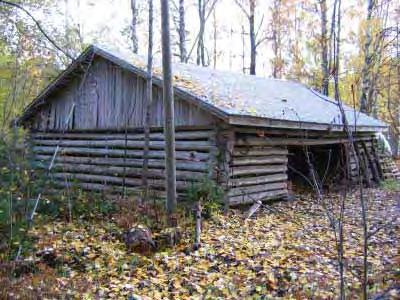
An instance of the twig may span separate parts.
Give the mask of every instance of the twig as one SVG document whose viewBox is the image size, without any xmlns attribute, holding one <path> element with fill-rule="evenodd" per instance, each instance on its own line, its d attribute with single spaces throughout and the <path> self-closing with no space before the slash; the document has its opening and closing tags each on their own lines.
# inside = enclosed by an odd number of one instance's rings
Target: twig
<svg viewBox="0 0 400 300">
<path fill-rule="evenodd" d="M 74 57 L 71 55 L 65 50 L 60 47 L 46 32 L 42 27 L 40 23 L 29 11 L 19 4 L 11 2 L 4 0 L 0 0 L 0 3 L 11 6 L 17 8 L 21 10 L 29 16 L 34 22 L 39 30 L 52 45 L 70 59 L 74 61 Z"/>
</svg>

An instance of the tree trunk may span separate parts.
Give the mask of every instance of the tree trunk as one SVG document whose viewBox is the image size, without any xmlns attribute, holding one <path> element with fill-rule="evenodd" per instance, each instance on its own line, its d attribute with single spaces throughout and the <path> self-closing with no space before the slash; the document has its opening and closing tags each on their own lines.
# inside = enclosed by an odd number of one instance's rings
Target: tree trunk
<svg viewBox="0 0 400 300">
<path fill-rule="evenodd" d="M 214 8 L 213 15 L 213 68 L 216 69 L 217 63 L 217 22 L 216 11 Z"/>
<path fill-rule="evenodd" d="M 196 59 L 197 65 L 199 65 L 206 66 L 205 57 L 204 37 L 205 25 L 205 7 L 206 5 L 205 0 L 198 0 L 198 4 L 199 24 L 199 36 L 197 46 L 197 61 Z"/>
<path fill-rule="evenodd" d="M 355 154 L 352 132 L 350 131 L 340 97 L 339 83 L 340 53 L 340 45 L 341 23 L 341 0 L 335 0 L 334 9 L 334 13 L 332 18 L 337 19 L 337 23 L 333 20 L 332 21 L 333 26 L 332 31 L 334 32 L 336 26 L 336 35 L 334 41 L 334 54 L 333 58 L 334 64 L 334 71 L 335 69 L 334 77 L 335 99 L 339 105 L 340 110 L 342 117 L 342 122 L 345 130 L 348 135 L 353 147 L 352 149 L 352 153 Z M 340 288 L 340 299 L 343 300 L 345 299 L 345 283 L 344 278 L 343 243 L 343 224 L 339 224 L 339 236 L 338 253 L 339 272 Z M 335 11 L 337 6 L 337 18 L 336 16 Z M 344 199 L 342 199 L 342 205 L 344 205 Z M 342 207 L 341 212 L 342 214 Z"/>
<path fill-rule="evenodd" d="M 148 157 L 150 142 L 150 115 L 152 100 L 152 62 L 153 58 L 152 54 L 153 50 L 153 0 L 148 0 L 148 15 L 149 13 L 148 22 L 148 46 L 147 69 L 146 96 L 146 111 L 144 127 L 144 139 L 143 168 L 142 183 L 144 190 L 144 201 L 148 201 L 149 188 L 147 175 L 148 171 Z"/>
<path fill-rule="evenodd" d="M 321 20 L 321 61 L 322 81 L 321 90 L 322 94 L 329 96 L 329 78 L 328 55 L 328 51 L 327 28 L 327 9 L 326 0 L 320 0 Z"/>
<path fill-rule="evenodd" d="M 282 70 L 281 39 L 281 28 L 282 26 L 280 18 L 281 16 L 281 0 L 276 0 L 273 2 L 272 23 L 272 46 L 274 55 L 274 59 L 272 61 L 272 69 L 273 67 L 272 74 L 273 78 L 282 78 Z"/>
<path fill-rule="evenodd" d="M 249 22 L 249 26 L 250 34 L 249 32 L 250 38 L 250 75 L 255 75 L 256 73 L 256 37 L 254 20 L 255 8 L 255 0 L 250 0 L 250 7 Z"/>
<path fill-rule="evenodd" d="M 179 0 L 179 27 L 178 31 L 179 37 L 180 60 L 182 62 L 186 62 L 187 54 L 186 43 L 186 39 L 185 18 L 185 4 L 184 0 Z"/>
<path fill-rule="evenodd" d="M 167 212 L 171 221 L 177 205 L 176 194 L 176 178 L 175 141 L 174 105 L 174 101 L 172 81 L 171 54 L 170 37 L 169 10 L 169 0 L 161 0 L 161 13 L 162 47 L 163 84 L 164 119 L 164 130 L 166 149 L 166 157 L 165 161 L 166 165 L 166 187 L 167 195 L 166 204 Z"/>
<path fill-rule="evenodd" d="M 362 70 L 361 78 L 362 82 L 360 101 L 360 111 L 366 113 L 370 113 L 368 108 L 370 100 L 368 96 L 370 87 L 370 73 L 372 61 L 372 55 L 370 52 L 370 46 L 372 41 L 371 34 L 371 22 L 372 14 L 374 7 L 374 0 L 368 0 L 367 16 L 366 23 L 367 21 L 366 28 L 366 34 L 364 48 L 364 64 Z"/>
<path fill-rule="evenodd" d="M 131 10 L 132 14 L 131 31 L 132 49 L 135 54 L 139 53 L 138 52 L 138 46 L 137 27 L 138 11 L 137 4 L 136 0 L 131 0 Z"/>
<path fill-rule="evenodd" d="M 337 29 L 335 46 L 334 55 L 334 82 L 335 94 L 335 98 L 338 102 L 340 100 L 339 79 L 340 58 L 340 47 L 341 19 L 341 10 L 340 12 L 341 6 L 341 0 L 334 0 L 338 2 L 337 11 L 337 22 L 336 27 Z"/>
</svg>

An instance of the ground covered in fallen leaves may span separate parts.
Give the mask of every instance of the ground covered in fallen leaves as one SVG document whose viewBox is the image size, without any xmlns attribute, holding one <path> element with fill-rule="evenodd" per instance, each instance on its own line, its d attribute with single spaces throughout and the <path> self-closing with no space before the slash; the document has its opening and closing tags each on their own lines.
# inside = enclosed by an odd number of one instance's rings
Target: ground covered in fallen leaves
<svg viewBox="0 0 400 300">
<path fill-rule="evenodd" d="M 32 228 L 31 235 L 37 239 L 34 254 L 24 259 L 35 261 L 36 270 L 16 278 L 2 278 L 0 282 L 1 298 L 61 298 L 96 299 L 272 299 L 281 297 L 285 299 L 332 299 L 338 296 L 338 277 L 335 241 L 324 210 L 311 196 L 304 196 L 294 201 L 267 204 L 250 219 L 244 220 L 244 210 L 231 211 L 228 216 L 217 215 L 203 223 L 202 247 L 194 252 L 191 247 L 193 238 L 190 230 L 178 246 L 146 256 L 128 252 L 119 235 L 119 229 L 113 219 L 95 220 L 75 220 L 71 223 L 53 222 Z M 369 230 L 372 234 L 369 240 L 369 291 L 372 296 L 383 292 L 399 283 L 399 273 L 400 196 L 398 191 L 384 191 L 377 189 L 370 189 L 365 192 L 368 200 Z M 360 295 L 362 260 L 362 230 L 357 192 L 353 192 L 346 201 L 344 234 L 345 242 L 345 274 L 347 298 L 356 300 Z M 35 255 L 47 248 L 54 248 L 54 253 L 49 257 Z M 339 196 L 332 195 L 330 199 L 334 206 Z M 399 296 L 392 292 L 393 299 Z"/>
</svg>

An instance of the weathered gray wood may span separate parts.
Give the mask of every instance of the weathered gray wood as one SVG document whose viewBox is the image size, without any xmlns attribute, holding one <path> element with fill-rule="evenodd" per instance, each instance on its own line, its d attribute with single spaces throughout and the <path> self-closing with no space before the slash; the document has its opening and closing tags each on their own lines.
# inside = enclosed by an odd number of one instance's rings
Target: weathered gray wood
<svg viewBox="0 0 400 300">
<path fill-rule="evenodd" d="M 286 172 L 288 166 L 284 165 L 262 165 L 260 166 L 245 166 L 233 167 L 231 171 L 231 176 L 246 175 L 266 174 L 281 173 Z"/>
<path fill-rule="evenodd" d="M 368 163 L 374 181 L 379 183 L 380 179 L 379 172 L 376 165 L 375 161 L 371 152 L 371 147 L 372 146 L 368 147 L 365 142 L 362 142 L 360 143 L 363 149 L 365 154 L 366 160 Z"/>
<path fill-rule="evenodd" d="M 281 182 L 277 182 L 265 184 L 254 185 L 241 187 L 233 188 L 230 189 L 228 194 L 230 197 L 235 196 L 250 194 L 280 189 L 285 189 L 287 188 L 287 184 L 286 180 Z"/>
<path fill-rule="evenodd" d="M 117 186 L 122 186 L 124 182 L 123 178 L 115 176 L 78 173 L 61 172 L 57 172 L 52 174 L 53 178 L 64 180 L 72 180 L 76 179 L 82 182 L 95 183 L 101 183 L 105 185 L 111 185 L 117 184 Z M 142 183 L 140 178 L 125 178 L 125 184 L 129 187 L 141 187 Z M 149 179 L 149 185 L 154 188 L 159 189 L 163 189 L 166 182 L 162 179 Z M 185 191 L 189 187 L 191 183 L 184 181 L 177 181 L 177 189 L 181 191 Z"/>
<path fill-rule="evenodd" d="M 118 148 L 139 149 L 143 149 L 145 142 L 143 141 L 136 141 L 114 140 L 48 140 L 36 139 L 32 141 L 36 145 L 53 146 L 58 145 L 61 147 L 87 147 L 102 148 L 109 147 Z M 209 151 L 213 146 L 208 143 L 208 141 L 178 141 L 174 143 L 177 150 L 186 150 L 205 151 Z M 165 149 L 166 144 L 162 141 L 150 141 L 149 147 L 152 149 Z"/>
<path fill-rule="evenodd" d="M 32 132 L 30 135 L 36 139 L 56 139 L 61 138 L 65 140 L 73 139 L 86 140 L 114 140 L 125 139 L 125 134 L 118 133 L 114 132 L 105 133 L 99 132 L 100 133 L 70 132 L 65 133 L 53 132 Z M 176 140 L 199 140 L 203 139 L 206 140 L 210 138 L 214 133 L 210 130 L 203 130 L 199 131 L 176 131 Z M 127 140 L 144 140 L 144 133 L 127 133 Z M 153 128 L 150 136 L 151 140 L 157 140 L 164 141 L 164 134 L 161 132 L 153 132 Z M 154 130 L 159 131 L 159 128 Z"/>
<path fill-rule="evenodd" d="M 232 125 L 242 126 L 257 127 L 279 128 L 296 129 L 317 130 L 328 131 L 343 131 L 343 126 L 334 124 L 310 123 L 309 122 L 293 121 L 282 120 L 262 118 L 258 117 L 253 117 L 236 115 L 229 116 L 228 122 Z M 376 131 L 380 132 L 385 130 L 385 127 L 367 126 L 363 126 L 357 125 L 357 131 L 360 132 L 362 131 L 372 133 Z M 355 126 L 348 126 L 354 130 L 355 130 Z"/>
<path fill-rule="evenodd" d="M 56 171 L 75 172 L 79 173 L 98 174 L 121 175 L 126 174 L 126 176 L 141 177 L 142 173 L 142 168 L 128 168 L 113 166 L 86 165 L 80 164 L 79 165 L 73 164 L 63 164 L 57 163 L 52 167 Z M 177 178 L 183 180 L 194 181 L 203 179 L 205 175 L 201 173 L 181 170 L 177 170 Z M 148 169 L 148 178 L 165 178 L 165 171 L 158 169 Z M 37 168 L 47 168 L 47 165 L 42 163 L 37 163 Z"/>
<path fill-rule="evenodd" d="M 68 147 L 60 149 L 60 154 L 88 155 L 107 156 L 115 156 L 119 157 L 124 156 L 125 152 L 124 150 L 120 149 L 82 148 L 84 147 Z M 176 151 L 176 158 L 181 160 L 194 161 L 207 161 L 208 157 L 207 153 L 192 151 Z M 45 146 L 36 146 L 32 148 L 34 153 L 43 154 L 50 154 L 54 153 L 55 147 Z M 129 157 L 137 158 L 141 158 L 144 152 L 137 150 L 128 150 L 125 154 Z M 165 152 L 160 150 L 161 151 L 149 151 L 149 158 L 165 158 Z"/>
<path fill-rule="evenodd" d="M 336 144 L 347 143 L 349 142 L 347 138 L 337 138 L 315 139 L 288 138 L 264 137 L 249 137 L 245 139 L 238 139 L 236 144 L 240 146 L 259 146 L 268 145 L 272 146 L 277 145 L 277 146 L 290 145 L 300 146 L 309 145 L 323 145 Z M 361 137 L 359 138 L 355 138 L 356 141 L 370 140 L 370 137 Z"/>
<path fill-rule="evenodd" d="M 218 177 L 219 183 L 224 190 L 224 210 L 226 214 L 230 206 L 228 192 L 229 194 L 231 173 L 232 170 L 231 167 L 232 154 L 234 150 L 235 140 L 235 135 L 234 131 L 227 129 L 217 128 L 217 146 L 220 152 L 218 159 L 217 167 L 220 172 Z"/>
<path fill-rule="evenodd" d="M 252 156 L 246 157 L 234 157 L 232 160 L 232 166 L 256 165 L 275 164 L 286 164 L 288 160 L 287 156 L 279 155 L 273 155 L 269 156 L 265 156 L 251 157 Z"/>
<path fill-rule="evenodd" d="M 145 117 L 145 91 L 146 81 L 143 77 L 126 70 L 103 58 L 96 56 L 89 71 L 87 82 L 83 85 L 81 94 L 77 92 L 80 82 L 79 75 L 72 79 L 57 93 L 49 95 L 48 104 L 38 108 L 32 121 L 39 129 L 55 130 L 60 129 L 66 114 L 66 107 L 70 106 L 72 100 L 77 99 L 77 105 L 70 129 L 99 129 L 124 128 L 125 115 L 129 114 L 128 127 L 143 127 Z M 182 100 L 182 92 L 175 97 L 176 126 L 191 125 L 214 125 L 216 118 L 212 115 L 191 101 Z M 164 118 L 161 112 L 163 109 L 161 80 L 157 80 L 153 87 L 153 97 L 150 122 L 151 126 L 163 126 Z"/>
<path fill-rule="evenodd" d="M 259 200 L 263 201 L 266 200 L 281 197 L 286 197 L 288 193 L 286 189 L 281 189 L 279 190 L 269 191 L 252 194 L 248 194 L 239 196 L 230 197 L 230 205 L 236 205 L 253 203 Z"/>
<path fill-rule="evenodd" d="M 338 137 L 347 137 L 343 131 L 317 131 L 306 129 L 297 128 L 295 129 L 281 129 L 277 128 L 253 127 L 245 127 L 235 126 L 234 129 L 236 133 L 250 135 L 255 135 L 259 137 L 268 136 L 273 135 L 271 136 L 279 135 L 277 136 L 299 137 L 303 138 L 316 137 L 320 138 L 321 137 L 329 138 Z M 371 132 L 358 132 L 353 134 L 356 136 L 367 136 L 371 137 Z"/>
<path fill-rule="evenodd" d="M 233 187 L 239 187 L 249 185 L 263 184 L 280 181 L 287 180 L 287 174 L 285 173 L 282 173 L 278 174 L 268 175 L 262 176 L 258 176 L 241 178 L 231 179 L 230 182 L 230 186 Z"/>
<path fill-rule="evenodd" d="M 238 156 L 243 156 L 247 157 L 254 156 L 258 156 L 277 155 L 286 155 L 288 154 L 288 150 L 284 148 L 268 146 L 260 147 L 255 146 L 243 147 L 239 147 L 236 145 L 233 151 L 233 156 L 237 157 Z"/>
<path fill-rule="evenodd" d="M 141 167 L 143 164 L 143 159 L 118 158 L 106 157 L 87 157 L 65 156 L 59 156 L 54 160 L 59 163 L 82 164 L 102 165 L 121 166 L 125 165 L 128 167 Z M 192 171 L 205 172 L 209 169 L 208 165 L 203 162 L 189 162 L 177 160 L 177 169 L 186 170 Z M 164 159 L 150 159 L 149 162 L 149 168 L 159 168 L 163 169 L 165 165 Z M 49 162 L 53 158 L 49 155 L 36 155 L 35 157 L 37 161 Z"/>
</svg>

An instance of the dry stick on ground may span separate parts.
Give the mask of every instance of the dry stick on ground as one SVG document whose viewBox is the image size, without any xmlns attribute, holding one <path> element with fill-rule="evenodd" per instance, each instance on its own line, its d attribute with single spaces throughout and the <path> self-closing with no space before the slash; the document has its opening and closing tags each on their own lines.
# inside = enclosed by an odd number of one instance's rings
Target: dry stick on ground
<svg viewBox="0 0 400 300">
<path fill-rule="evenodd" d="M 198 250 L 200 248 L 201 242 L 201 236 L 202 218 L 202 214 L 201 199 L 198 200 L 196 204 L 196 209 L 195 213 L 196 218 L 195 237 L 194 250 Z"/>
</svg>

